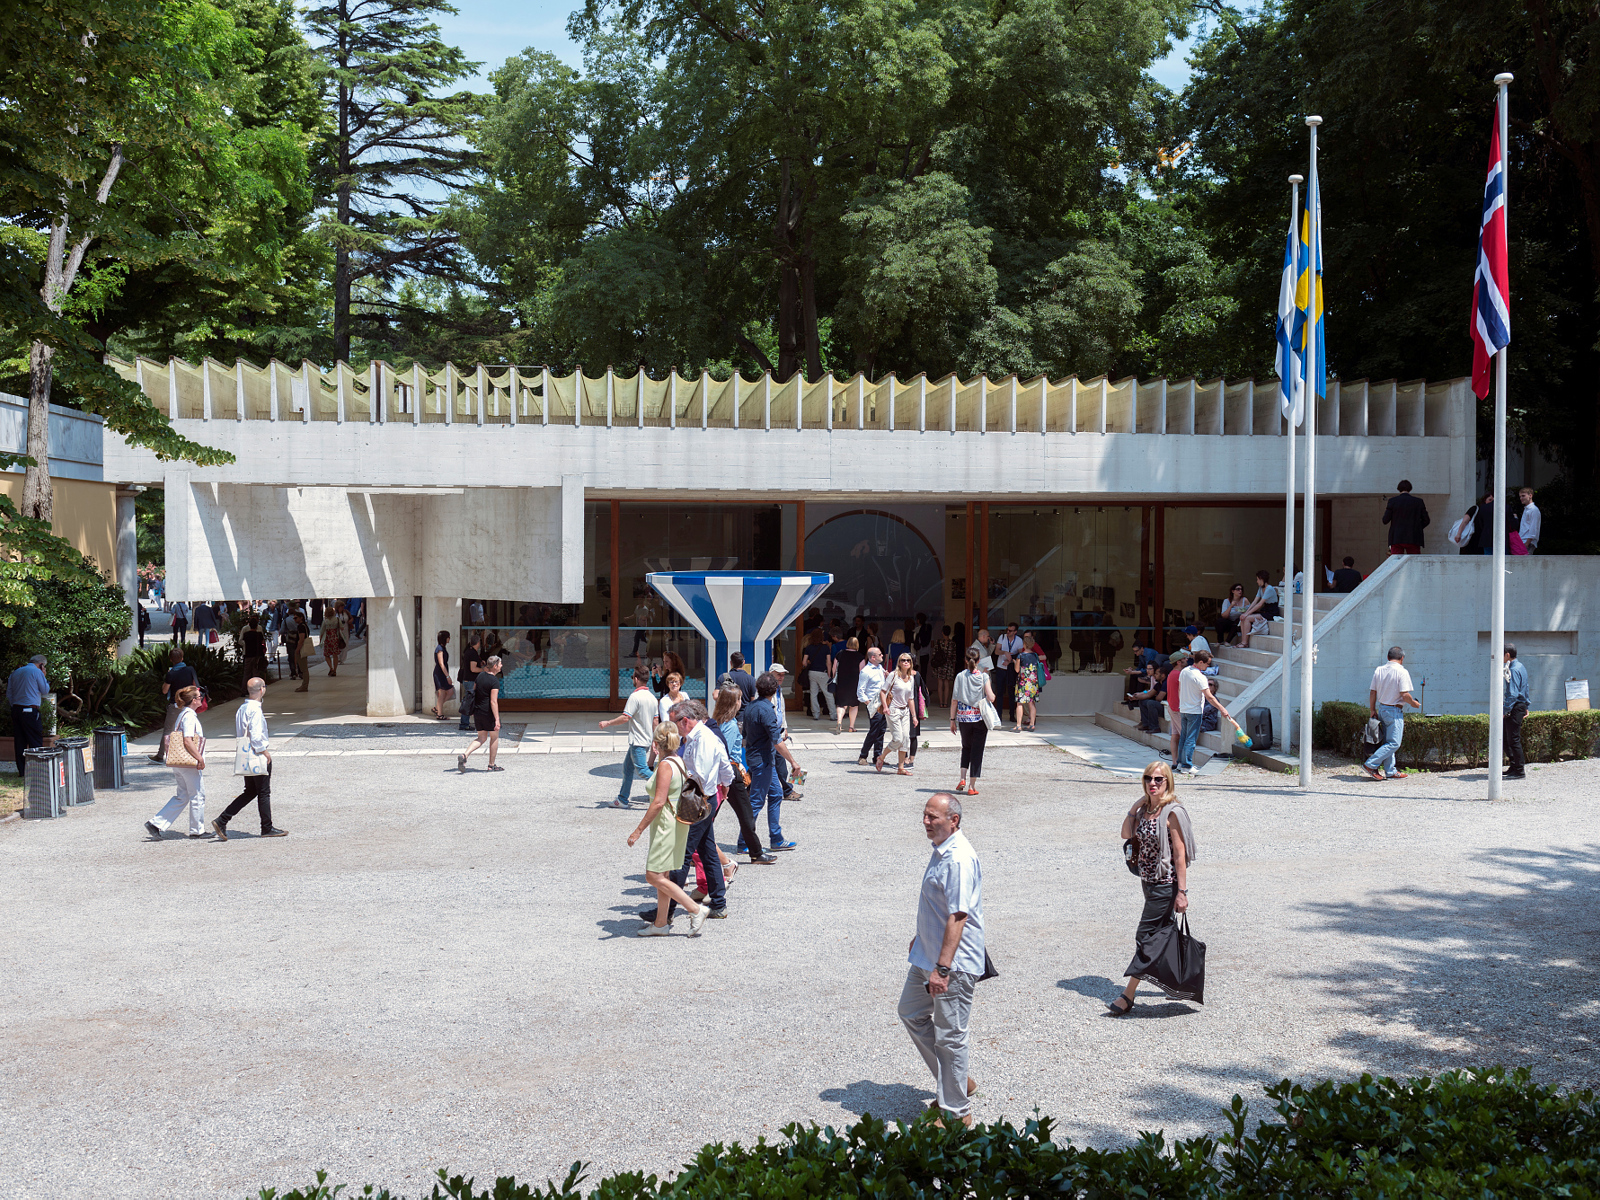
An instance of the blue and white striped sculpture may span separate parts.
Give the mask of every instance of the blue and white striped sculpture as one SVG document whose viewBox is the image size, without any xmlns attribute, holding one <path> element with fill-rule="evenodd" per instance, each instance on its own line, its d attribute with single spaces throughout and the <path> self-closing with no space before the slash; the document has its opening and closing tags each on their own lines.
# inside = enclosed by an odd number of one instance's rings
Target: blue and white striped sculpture
<svg viewBox="0 0 1600 1200">
<path fill-rule="evenodd" d="M 715 681 L 728 670 L 730 653 L 741 651 L 753 676 L 771 666 L 773 639 L 824 592 L 833 580 L 832 574 L 816 572 L 677 571 L 647 573 L 647 582 L 707 640 L 707 698 L 714 697 Z"/>
</svg>

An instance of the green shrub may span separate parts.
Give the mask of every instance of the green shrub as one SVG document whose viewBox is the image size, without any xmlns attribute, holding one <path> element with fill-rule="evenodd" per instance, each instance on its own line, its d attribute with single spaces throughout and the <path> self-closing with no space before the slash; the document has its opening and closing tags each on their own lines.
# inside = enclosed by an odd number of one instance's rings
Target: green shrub
<svg viewBox="0 0 1600 1200">
<path fill-rule="evenodd" d="M 1397 758 L 1402 765 L 1419 767 L 1484 766 L 1488 750 L 1489 722 L 1486 714 L 1406 717 L 1404 738 Z M 1600 733 L 1600 710 L 1578 711 L 1555 710 L 1527 713 L 1522 730 L 1525 754 L 1528 762 L 1548 762 L 1593 756 Z M 1331 701 L 1319 705 L 1313 715 L 1314 746 L 1360 758 L 1367 755 L 1353 750 L 1367 723 L 1369 710 L 1365 704 Z"/>
<path fill-rule="evenodd" d="M 0 625 L 0 662 L 6 675 L 33 655 L 42 653 L 48 657 L 46 671 L 54 690 L 63 697 L 76 690 L 79 683 L 110 671 L 117 642 L 128 634 L 133 618 L 122 589 L 90 574 L 62 574 L 30 583 L 34 603 L 12 610 L 13 625 Z"/>
<path fill-rule="evenodd" d="M 1057 1143 L 1049 1118 L 941 1130 L 930 1117 L 890 1126 L 868 1114 L 847 1130 L 786 1125 L 784 1143 L 707 1145 L 671 1180 L 630 1171 L 600 1180 L 590 1195 L 598 1200 L 732 1200 L 736 1197 L 960 1197 L 972 1200 L 1049 1196 L 1102 1200 L 1132 1196 L 1210 1198 L 1439 1196 L 1492 1200 L 1499 1197 L 1600 1197 L 1600 1117 L 1591 1092 L 1561 1094 L 1531 1082 L 1528 1073 L 1496 1070 L 1403 1081 L 1363 1076 L 1358 1082 L 1304 1087 L 1285 1081 L 1265 1090 L 1281 1120 L 1249 1129 L 1249 1112 L 1240 1096 L 1233 1097 L 1228 1133 L 1167 1143 L 1161 1134 L 1145 1133 L 1133 1146 L 1102 1150 Z M 577 1162 L 560 1184 L 530 1185 L 505 1176 L 481 1191 L 472 1180 L 439 1171 L 432 1200 L 516 1200 L 583 1196 L 584 1166 Z M 259 1200 L 331 1200 L 345 1191 L 319 1172 L 314 1186 L 283 1193 L 264 1187 Z M 380 1200 L 399 1199 L 368 1184 L 358 1195 Z"/>
</svg>

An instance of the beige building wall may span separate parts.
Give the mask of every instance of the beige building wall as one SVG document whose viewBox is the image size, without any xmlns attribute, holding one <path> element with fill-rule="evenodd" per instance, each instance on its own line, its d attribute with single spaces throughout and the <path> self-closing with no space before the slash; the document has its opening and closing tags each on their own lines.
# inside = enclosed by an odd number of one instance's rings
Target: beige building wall
<svg viewBox="0 0 1600 1200">
<path fill-rule="evenodd" d="M 103 575 L 114 580 L 116 573 L 115 543 L 116 489 L 115 483 L 59 478 L 52 479 L 54 509 L 52 531 L 94 561 Z M 20 504 L 24 478 L 20 473 L 0 475 L 0 490 L 15 504 Z"/>
</svg>

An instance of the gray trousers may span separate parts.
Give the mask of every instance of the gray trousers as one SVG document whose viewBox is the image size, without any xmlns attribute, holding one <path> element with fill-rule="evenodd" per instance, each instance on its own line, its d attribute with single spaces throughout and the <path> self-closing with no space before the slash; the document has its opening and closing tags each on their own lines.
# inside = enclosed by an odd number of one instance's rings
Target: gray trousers
<svg viewBox="0 0 1600 1200">
<path fill-rule="evenodd" d="M 958 970 L 950 973 L 947 990 L 939 996 L 933 996 L 925 989 L 929 974 L 912 965 L 908 970 L 898 1007 L 898 1014 L 936 1081 L 937 1103 L 941 1109 L 956 1118 L 965 1117 L 972 1107 L 966 1092 L 968 1077 L 968 1028 L 976 976 Z"/>
</svg>

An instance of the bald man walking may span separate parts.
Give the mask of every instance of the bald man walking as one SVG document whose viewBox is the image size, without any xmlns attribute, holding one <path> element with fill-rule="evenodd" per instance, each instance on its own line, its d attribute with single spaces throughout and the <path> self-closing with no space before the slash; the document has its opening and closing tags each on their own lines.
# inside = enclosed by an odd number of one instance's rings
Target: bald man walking
<svg viewBox="0 0 1600 1200">
<path fill-rule="evenodd" d="M 915 935 L 909 949 L 909 966 L 897 1012 L 936 1081 L 937 1103 L 945 1119 L 957 1119 L 970 1128 L 973 1123 L 971 1099 L 978 1087 L 968 1074 L 969 1042 L 968 1027 L 975 984 L 985 972 L 981 871 L 976 852 L 960 830 L 962 811 L 960 799 L 943 791 L 929 797 L 922 814 L 923 827 L 934 848 L 923 877 Z"/>
</svg>

